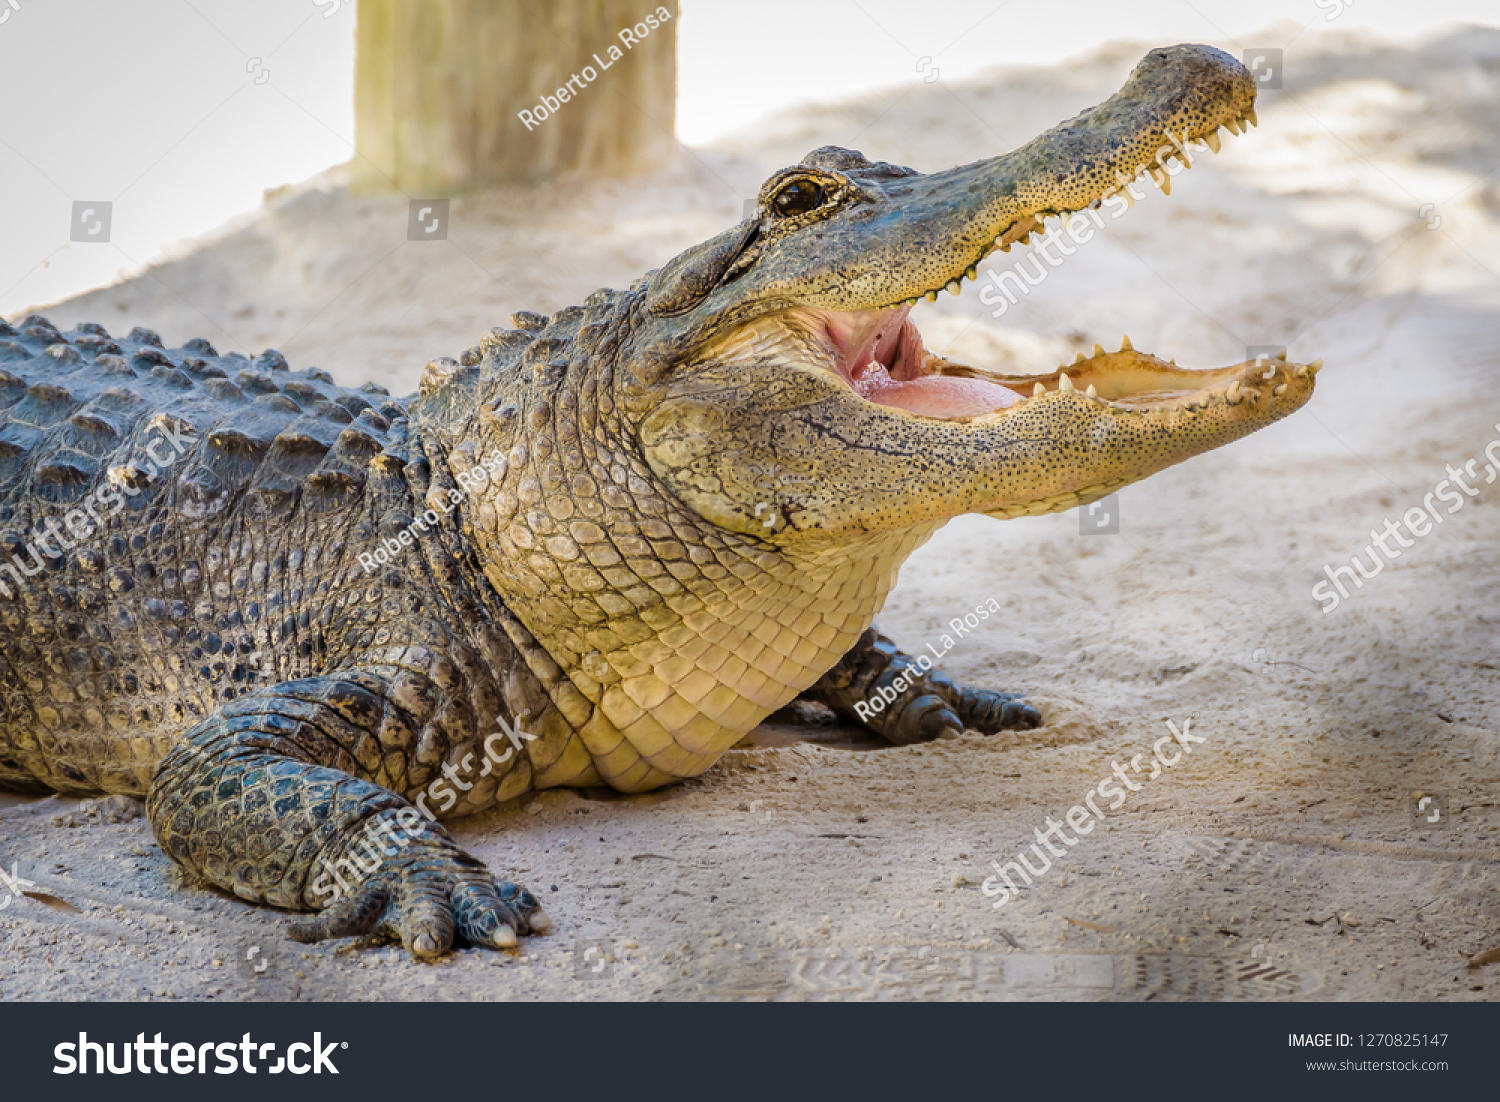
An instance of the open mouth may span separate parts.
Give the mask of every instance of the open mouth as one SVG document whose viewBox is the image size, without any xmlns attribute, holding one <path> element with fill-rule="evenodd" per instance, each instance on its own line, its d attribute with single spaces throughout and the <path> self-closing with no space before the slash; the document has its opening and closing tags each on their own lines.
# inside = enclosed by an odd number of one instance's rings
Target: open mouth
<svg viewBox="0 0 1500 1102">
<path fill-rule="evenodd" d="M 840 378 L 860 397 L 879 405 L 930 418 L 966 421 L 996 416 L 1051 395 L 1071 394 L 1119 411 L 1203 410 L 1216 403 L 1232 406 L 1284 395 L 1292 379 L 1314 376 L 1323 362 L 1286 363 L 1286 351 L 1218 370 L 1192 371 L 1134 349 L 1127 336 L 1118 352 L 1107 352 L 1096 343 L 1090 356 L 1079 353 L 1075 362 L 1047 374 L 1022 376 L 1002 375 L 945 359 L 927 350 L 916 326 L 909 317 L 910 303 L 882 309 L 851 312 L 799 310 L 796 325 L 810 331 L 827 352 L 826 369 Z"/>
<path fill-rule="evenodd" d="M 817 348 L 816 361 L 868 402 L 924 417 L 960 422 L 993 418 L 1056 395 L 1070 395 L 1121 411 L 1201 410 L 1217 403 L 1230 406 L 1284 396 L 1292 380 L 1314 376 L 1322 362 L 1286 363 L 1286 351 L 1218 370 L 1192 371 L 1177 368 L 1174 362 L 1134 350 L 1127 336 L 1118 352 L 1107 352 L 1096 342 L 1091 355 L 1078 354 L 1075 363 L 1038 376 L 1009 376 L 950 361 L 927 350 L 909 314 L 919 297 L 934 301 L 942 288 L 959 295 L 964 281 L 978 277 L 978 264 L 991 253 L 1047 231 L 1047 218 L 1058 217 L 1065 226 L 1069 217 L 1112 200 L 1134 205 L 1133 185 L 1148 178 L 1169 195 L 1173 172 L 1191 168 L 1198 153 L 1220 151 L 1219 127 L 1183 138 L 1137 168 L 1134 178 L 1121 177 L 1097 194 L 1022 216 L 998 232 L 973 263 L 942 286 L 889 306 L 853 312 L 801 307 L 781 313 L 778 321 L 798 334 L 803 348 Z M 1222 124 L 1236 136 L 1257 120 L 1252 106 L 1243 117 Z"/>
<path fill-rule="evenodd" d="M 1082 248 L 1084 219 L 1103 229 L 1100 207 L 1116 218 L 1142 194 L 1129 189 L 1145 175 L 1164 193 L 1201 150 L 1219 151 L 1221 127 L 1237 135 L 1254 120 L 1256 80 L 1238 60 L 1212 47 L 1187 44 L 1150 51 L 1117 94 L 999 157 L 929 175 L 871 160 L 856 151 L 824 146 L 765 182 L 752 217 L 658 271 L 644 291 L 647 318 L 692 314 L 690 369 L 662 373 L 663 400 L 640 427 L 653 470 L 699 514 L 728 529 L 756 537 L 874 535 L 969 513 L 1004 518 L 1052 513 L 1085 505 L 1198 454 L 1231 443 L 1294 412 L 1311 399 L 1320 362 L 1289 363 L 1283 350 L 1215 370 L 1189 371 L 1123 342 L 1032 376 L 958 363 L 928 349 L 911 312 L 919 299 L 960 292 L 989 254 L 1048 231 L 1048 219 L 1059 218 Z M 1006 294 L 1005 273 L 995 272 L 995 289 Z"/>
<path fill-rule="evenodd" d="M 928 352 L 914 323 L 909 319 L 910 303 L 883 309 L 840 313 L 819 311 L 814 323 L 820 323 L 832 354 L 832 368 L 859 396 L 877 404 L 942 419 L 978 416 L 1014 405 L 1023 397 L 1013 389 Z"/>
</svg>

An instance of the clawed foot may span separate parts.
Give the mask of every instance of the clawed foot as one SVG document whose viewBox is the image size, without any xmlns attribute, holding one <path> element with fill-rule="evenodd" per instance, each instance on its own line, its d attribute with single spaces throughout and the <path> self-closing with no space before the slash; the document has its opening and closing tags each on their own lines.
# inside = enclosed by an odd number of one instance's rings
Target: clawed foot
<svg viewBox="0 0 1500 1102">
<path fill-rule="evenodd" d="M 1030 729 L 1043 725 L 1040 712 L 1015 695 L 961 687 L 925 659 L 916 659 L 901 650 L 872 627 L 830 671 L 801 698 L 830 708 L 837 714 L 860 722 L 896 746 L 959 737 L 966 728 L 989 734 L 1008 729 Z"/>
<path fill-rule="evenodd" d="M 940 670 L 923 666 L 888 640 L 872 633 L 865 650 L 866 660 L 878 673 L 868 682 L 866 707 L 854 707 L 856 715 L 894 744 L 903 745 L 959 737 L 967 728 L 988 735 L 1004 730 L 1037 728 L 1043 724 L 1041 713 L 1016 695 L 962 687 Z"/>
<path fill-rule="evenodd" d="M 882 732 L 891 742 L 901 745 L 959 737 L 967 728 L 988 735 L 1004 730 L 1032 729 L 1041 726 L 1043 721 L 1040 712 L 1017 696 L 985 690 L 959 689 L 954 685 L 952 693 L 930 692 L 906 701 L 898 701 L 891 720 Z M 940 689 L 940 682 L 929 687 Z"/>
<path fill-rule="evenodd" d="M 1035 729 L 1043 724 L 1041 713 L 1019 696 L 982 689 L 961 688 L 940 673 L 931 680 L 954 705 L 950 711 L 960 727 L 975 730 L 985 734 L 993 734 L 1003 730 Z"/>
<path fill-rule="evenodd" d="M 510 882 L 496 882 L 482 863 L 457 850 L 450 852 L 427 852 L 403 857 L 389 863 L 315 917 L 290 923 L 287 929 L 291 939 L 309 944 L 332 938 L 357 937 L 398 940 L 418 959 L 432 960 L 448 952 L 455 942 L 477 947 L 505 949 L 516 947 L 518 935 L 545 934 L 552 926 L 533 893 Z"/>
</svg>

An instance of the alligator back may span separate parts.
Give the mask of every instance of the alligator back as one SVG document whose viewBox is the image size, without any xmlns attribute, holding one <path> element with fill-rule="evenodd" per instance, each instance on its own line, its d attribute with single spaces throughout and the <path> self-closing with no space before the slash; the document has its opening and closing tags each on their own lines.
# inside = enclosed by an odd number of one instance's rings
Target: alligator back
<svg viewBox="0 0 1500 1102">
<path fill-rule="evenodd" d="M 253 685 L 316 672 L 328 661 L 332 633 L 352 647 L 373 631 L 369 613 L 355 618 L 352 605 L 380 600 L 350 586 L 362 573 L 355 557 L 363 539 L 379 539 L 380 517 L 405 501 L 406 403 L 377 386 L 342 389 L 321 369 L 292 372 L 279 352 L 220 355 L 201 338 L 170 350 L 148 329 L 113 339 L 101 326 L 85 324 L 64 335 L 35 314 L 12 326 L 0 321 L 0 788 L 144 794 L 157 763 L 187 726 Z"/>
</svg>

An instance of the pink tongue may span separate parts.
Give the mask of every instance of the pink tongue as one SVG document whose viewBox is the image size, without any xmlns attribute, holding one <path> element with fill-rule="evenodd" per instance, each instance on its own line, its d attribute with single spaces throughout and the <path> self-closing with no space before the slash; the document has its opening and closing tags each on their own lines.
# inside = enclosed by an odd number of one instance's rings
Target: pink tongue
<svg viewBox="0 0 1500 1102">
<path fill-rule="evenodd" d="M 875 403 L 923 415 L 946 418 L 975 416 L 1012 405 L 1021 399 L 1017 393 L 1003 386 L 978 379 L 941 376 L 926 376 L 910 381 L 893 381 L 884 365 L 871 361 L 852 381 L 853 388 L 863 397 Z"/>
</svg>

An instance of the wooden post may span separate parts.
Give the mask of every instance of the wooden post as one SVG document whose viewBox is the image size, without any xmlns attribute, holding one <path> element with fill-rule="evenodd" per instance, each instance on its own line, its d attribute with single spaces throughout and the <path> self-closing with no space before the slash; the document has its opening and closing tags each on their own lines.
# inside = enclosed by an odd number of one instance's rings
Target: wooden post
<svg viewBox="0 0 1500 1102">
<path fill-rule="evenodd" d="M 352 165 L 353 188 L 362 193 L 399 191 L 413 197 L 438 198 L 512 183 L 533 184 L 573 169 L 617 176 L 650 170 L 671 158 L 675 125 L 677 0 L 540 0 L 358 0 L 355 107 L 357 152 Z"/>
</svg>

